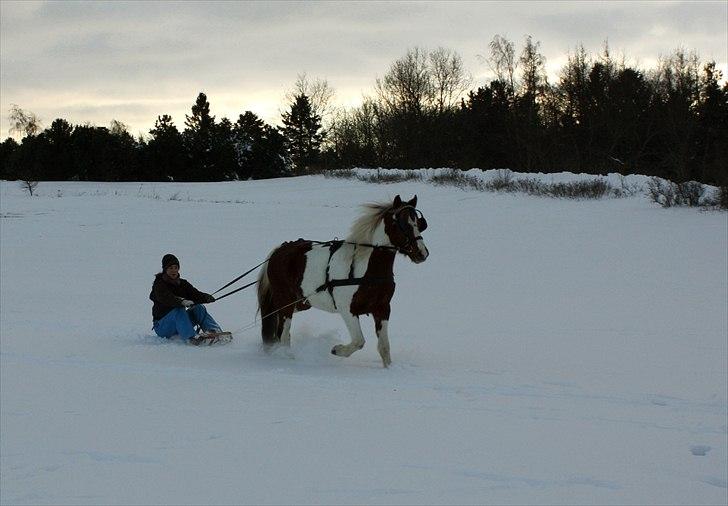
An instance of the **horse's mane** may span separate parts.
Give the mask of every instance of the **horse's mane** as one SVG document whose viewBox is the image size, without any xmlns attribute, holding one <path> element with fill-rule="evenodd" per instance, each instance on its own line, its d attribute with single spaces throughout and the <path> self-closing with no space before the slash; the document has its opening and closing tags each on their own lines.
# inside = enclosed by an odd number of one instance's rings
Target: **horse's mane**
<svg viewBox="0 0 728 506">
<path fill-rule="evenodd" d="M 371 243 L 373 234 L 378 224 L 384 217 L 387 211 L 391 210 L 391 202 L 374 202 L 361 205 L 364 209 L 361 215 L 352 225 L 347 240 L 351 242 L 362 243 L 367 244 Z"/>
</svg>

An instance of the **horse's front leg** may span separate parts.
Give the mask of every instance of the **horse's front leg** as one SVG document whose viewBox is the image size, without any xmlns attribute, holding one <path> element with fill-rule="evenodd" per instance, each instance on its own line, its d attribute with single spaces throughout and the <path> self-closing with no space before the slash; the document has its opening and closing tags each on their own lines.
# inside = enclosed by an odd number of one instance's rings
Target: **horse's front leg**
<svg viewBox="0 0 728 506">
<path fill-rule="evenodd" d="M 388 332 L 388 311 L 387 314 L 373 314 L 375 324 L 375 328 L 378 339 L 378 350 L 385 368 L 391 364 L 390 347 Z"/>
<path fill-rule="evenodd" d="M 282 327 L 280 337 L 280 341 L 282 345 L 290 347 L 291 341 L 290 330 L 292 321 L 292 317 L 284 316 L 282 319 Z"/>
<path fill-rule="evenodd" d="M 333 347 L 331 353 L 335 355 L 347 357 L 364 346 L 365 343 L 358 316 L 345 312 L 340 314 L 345 322 L 351 337 L 351 342 L 346 345 L 340 344 Z"/>
</svg>

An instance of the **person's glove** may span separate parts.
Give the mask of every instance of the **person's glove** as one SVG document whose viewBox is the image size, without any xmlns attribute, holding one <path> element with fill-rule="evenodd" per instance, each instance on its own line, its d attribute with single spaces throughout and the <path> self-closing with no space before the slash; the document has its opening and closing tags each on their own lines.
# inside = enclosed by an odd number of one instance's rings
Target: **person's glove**
<svg viewBox="0 0 728 506">
<path fill-rule="evenodd" d="M 207 303 L 211 303 L 216 301 L 214 300 L 216 300 L 214 296 L 208 294 L 205 299 L 206 304 Z"/>
<path fill-rule="evenodd" d="M 189 308 L 191 307 L 195 304 L 193 301 L 185 299 L 183 299 L 182 301 L 181 299 L 181 303 L 185 308 Z"/>
</svg>

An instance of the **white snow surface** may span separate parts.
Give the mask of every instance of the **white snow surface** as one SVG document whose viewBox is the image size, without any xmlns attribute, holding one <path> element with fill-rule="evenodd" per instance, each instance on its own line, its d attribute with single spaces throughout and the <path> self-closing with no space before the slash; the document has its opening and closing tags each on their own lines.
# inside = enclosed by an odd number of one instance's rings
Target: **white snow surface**
<svg viewBox="0 0 728 506">
<path fill-rule="evenodd" d="M 357 181 L 308 177 L 210 184 L 41 182 L 32 199 L 14 182 L 0 182 L 0 503 L 9 504 L 726 504 L 728 500 L 728 309 L 728 214 L 683 208 L 662 209 L 643 196 L 589 202 L 459 190 L 420 182 L 377 185 Z M 423 234 L 431 256 L 419 266 L 400 255 L 395 262 L 396 288 L 389 327 L 393 365 L 382 368 L 371 318 L 361 318 L 368 345 L 347 359 L 330 355 L 331 346 L 350 340 L 339 316 L 312 310 L 294 316 L 291 351 L 264 352 L 255 318 L 255 288 L 208 305 L 209 312 L 236 338 L 229 346 L 199 348 L 157 338 L 151 330 L 150 287 L 165 252 L 180 257 L 182 276 L 209 293 L 264 259 L 283 240 L 344 238 L 362 203 L 393 198 L 397 193 L 408 199 L 415 193 L 430 228 Z M 563 174 L 534 176 L 549 181 L 570 179 Z"/>
</svg>

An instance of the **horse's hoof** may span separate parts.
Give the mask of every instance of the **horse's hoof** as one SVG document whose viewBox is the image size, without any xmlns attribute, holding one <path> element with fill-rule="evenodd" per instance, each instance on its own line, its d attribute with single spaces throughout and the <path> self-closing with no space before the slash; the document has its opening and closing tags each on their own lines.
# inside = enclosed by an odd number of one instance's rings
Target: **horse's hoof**
<svg viewBox="0 0 728 506">
<path fill-rule="evenodd" d="M 333 355 L 337 355 L 335 346 L 334 348 L 331 349 L 331 354 Z"/>
</svg>

